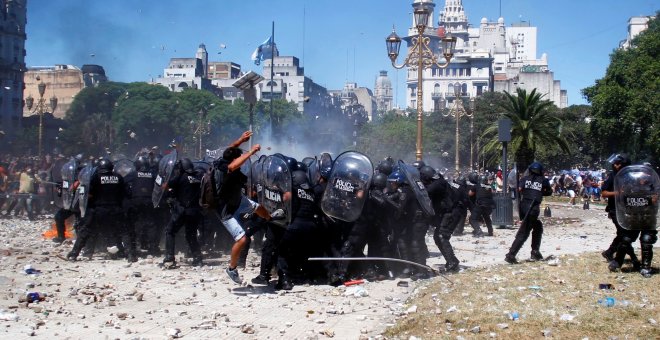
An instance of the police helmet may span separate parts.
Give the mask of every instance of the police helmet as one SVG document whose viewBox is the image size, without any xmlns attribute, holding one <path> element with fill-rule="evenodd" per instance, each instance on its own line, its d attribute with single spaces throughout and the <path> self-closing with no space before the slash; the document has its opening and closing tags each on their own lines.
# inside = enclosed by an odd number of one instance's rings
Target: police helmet
<svg viewBox="0 0 660 340">
<path fill-rule="evenodd" d="M 303 162 L 300 162 L 300 160 L 297 164 L 297 170 L 301 170 L 307 172 L 308 170 L 308 165 Z"/>
<path fill-rule="evenodd" d="M 321 177 L 326 179 L 329 178 L 332 168 L 332 159 L 329 157 L 321 157 L 319 160 L 319 170 Z"/>
<path fill-rule="evenodd" d="M 285 158 L 284 159 L 286 164 L 290 171 L 294 171 L 298 169 L 298 161 L 294 158 L 285 156 Z"/>
<path fill-rule="evenodd" d="M 481 175 L 480 178 L 480 183 L 483 184 L 488 184 L 488 181 L 489 179 L 487 175 Z"/>
<path fill-rule="evenodd" d="M 134 161 L 134 165 L 137 171 L 147 171 L 149 168 L 149 161 L 146 156 L 140 156 Z"/>
<path fill-rule="evenodd" d="M 544 174 L 543 173 L 543 167 L 541 163 L 537 162 L 533 162 L 529 167 L 529 172 L 533 174 L 540 175 Z"/>
<path fill-rule="evenodd" d="M 372 182 L 372 186 L 377 189 L 381 189 L 385 188 L 386 184 L 387 184 L 388 178 L 385 174 L 381 173 L 380 173 L 373 175 Z"/>
<path fill-rule="evenodd" d="M 420 175 L 420 179 L 425 182 L 429 182 L 434 179 L 438 179 L 439 177 L 436 172 L 432 167 L 428 166 L 424 165 L 426 166 L 422 166 L 419 170 Z"/>
<path fill-rule="evenodd" d="M 475 172 L 469 174 L 467 180 L 473 184 L 478 184 L 479 182 L 479 177 L 477 173 Z"/>
<path fill-rule="evenodd" d="M 386 160 L 384 160 L 379 163 L 377 167 L 378 172 L 381 173 L 386 174 L 384 175 L 389 176 L 393 171 L 393 162 Z"/>
<path fill-rule="evenodd" d="M 418 169 L 420 169 L 425 166 L 426 166 L 425 162 L 424 162 L 421 160 L 417 161 L 416 161 L 412 163 L 412 167 L 413 166 Z"/>
<path fill-rule="evenodd" d="M 295 187 L 300 187 L 304 189 L 308 189 L 310 188 L 309 183 L 309 179 L 306 171 L 300 170 L 296 170 L 292 172 L 292 185 Z"/>
<path fill-rule="evenodd" d="M 617 164 L 621 164 L 622 167 L 628 166 L 632 163 L 628 155 L 624 153 L 620 153 L 618 154 L 612 155 L 608 160 L 612 165 Z"/>
<path fill-rule="evenodd" d="M 112 171 L 114 167 L 113 162 L 106 158 L 99 158 L 98 160 L 98 164 L 97 166 L 100 172 L 108 173 L 106 172 L 112 172 Z"/>
<path fill-rule="evenodd" d="M 308 167 L 315 162 L 316 159 L 313 157 L 305 157 L 302 159 L 302 163 L 306 166 Z"/>
<path fill-rule="evenodd" d="M 189 174 L 191 174 L 195 172 L 194 165 L 192 161 L 188 158 L 183 158 L 180 162 L 181 168 L 183 171 Z"/>
<path fill-rule="evenodd" d="M 153 168 L 158 169 L 159 164 L 161 160 L 164 157 L 160 154 L 155 154 L 150 160 L 150 167 Z"/>
<path fill-rule="evenodd" d="M 405 181 L 405 175 L 398 171 L 394 171 L 396 172 L 393 172 L 388 176 L 387 181 L 390 183 L 395 183 L 400 185 L 404 183 Z"/>
</svg>

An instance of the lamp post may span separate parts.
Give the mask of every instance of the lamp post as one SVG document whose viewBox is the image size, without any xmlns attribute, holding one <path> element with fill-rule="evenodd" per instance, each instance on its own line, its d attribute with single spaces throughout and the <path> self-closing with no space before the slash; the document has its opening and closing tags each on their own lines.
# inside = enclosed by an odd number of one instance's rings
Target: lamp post
<svg viewBox="0 0 660 340">
<path fill-rule="evenodd" d="M 459 83 L 454 84 L 454 91 L 455 97 L 454 104 L 450 110 L 443 116 L 451 116 L 455 117 L 455 170 L 458 171 L 460 170 L 459 144 L 460 140 L 460 134 L 459 123 L 461 116 L 466 116 L 471 118 L 471 128 L 470 133 L 472 139 L 473 122 L 474 102 L 475 104 L 474 98 L 470 98 L 470 109 L 466 111 L 462 104 L 461 93 L 461 87 Z M 471 151 L 470 160 L 470 167 L 472 170 L 472 141 L 470 141 L 470 153 Z"/>
<path fill-rule="evenodd" d="M 422 160 L 423 147 L 422 142 L 423 112 L 423 91 L 422 87 L 423 75 L 423 70 L 430 67 L 447 68 L 453 56 L 453 49 L 457 39 L 449 34 L 442 38 L 443 55 L 447 63 L 439 64 L 437 57 L 429 47 L 430 42 L 430 38 L 423 35 L 427 27 L 430 12 L 424 3 L 416 4 L 414 12 L 414 18 L 417 35 L 412 38 L 413 46 L 409 51 L 402 65 L 396 65 L 396 60 L 399 54 L 401 43 L 401 39 L 394 30 L 386 39 L 386 43 L 388 54 L 394 68 L 399 69 L 408 66 L 417 70 L 417 129 L 416 152 L 416 160 Z"/>
<path fill-rule="evenodd" d="M 206 119 L 207 113 L 208 112 L 207 108 L 203 107 L 198 113 L 198 119 L 195 130 L 192 134 L 196 136 L 198 143 L 198 151 L 197 153 L 198 159 L 203 159 L 202 145 L 204 135 L 210 133 L 210 121 Z M 210 106 L 214 106 L 213 102 Z"/>
<path fill-rule="evenodd" d="M 48 108 L 46 105 L 46 100 L 44 96 L 47 85 L 43 81 L 38 84 L 38 88 L 39 98 L 35 106 L 34 98 L 30 95 L 25 99 L 26 105 L 29 110 L 39 115 L 38 147 L 38 153 L 40 159 L 43 151 L 43 115 L 47 112 Z M 56 109 L 58 100 L 55 96 L 50 98 L 50 108 L 52 113 Z M 39 77 L 37 77 L 36 81 L 40 81 Z M 33 106 L 34 110 L 32 111 Z"/>
</svg>

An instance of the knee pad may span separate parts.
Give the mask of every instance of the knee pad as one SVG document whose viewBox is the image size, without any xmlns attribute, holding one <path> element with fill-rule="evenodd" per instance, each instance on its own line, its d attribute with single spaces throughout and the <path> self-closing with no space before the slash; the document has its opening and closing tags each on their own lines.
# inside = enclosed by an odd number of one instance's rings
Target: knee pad
<svg viewBox="0 0 660 340">
<path fill-rule="evenodd" d="M 654 244 L 656 243 L 658 239 L 657 234 L 643 234 L 640 239 L 640 242 L 644 244 Z"/>
<path fill-rule="evenodd" d="M 622 243 L 627 245 L 631 245 L 633 241 L 632 238 L 628 237 L 629 236 L 624 236 L 621 241 Z"/>
</svg>

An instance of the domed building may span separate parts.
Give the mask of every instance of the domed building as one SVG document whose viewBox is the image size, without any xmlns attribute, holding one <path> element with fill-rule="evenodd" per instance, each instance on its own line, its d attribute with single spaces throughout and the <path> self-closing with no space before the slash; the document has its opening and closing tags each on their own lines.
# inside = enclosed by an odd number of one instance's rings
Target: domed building
<svg viewBox="0 0 660 340">
<path fill-rule="evenodd" d="M 374 95 L 376 103 L 376 108 L 377 112 L 381 114 L 392 110 L 393 106 L 393 94 L 392 83 L 387 74 L 387 71 L 381 70 L 379 75 L 376 80 L 375 85 Z"/>
<path fill-rule="evenodd" d="M 435 5 L 432 0 L 414 0 L 412 4 L 413 9 L 424 5 L 431 13 L 424 36 L 429 38 L 432 51 L 438 51 L 439 31 L 450 33 L 457 39 L 454 52 L 454 56 L 448 68 L 430 68 L 423 71 L 422 85 L 423 93 L 423 111 L 428 112 L 437 111 L 450 107 L 459 94 L 462 98 L 479 96 L 486 92 L 515 92 L 517 87 L 530 91 L 535 88 L 558 107 L 563 108 L 567 106 L 567 92 L 561 89 L 560 81 L 554 79 L 554 75 L 548 65 L 547 54 L 542 54 L 541 58 L 537 58 L 537 28 L 523 21 L 506 26 L 502 16 L 493 23 L 484 17 L 476 28 L 470 25 L 461 0 L 445 0 L 444 7 L 438 16 L 437 28 L 433 22 Z M 406 87 L 406 107 L 417 107 L 417 93 L 418 81 L 416 72 L 407 72 Z M 402 39 L 408 44 L 407 49 L 413 48 L 412 39 L 418 33 L 413 23 L 408 31 L 408 36 Z M 438 53 L 440 64 L 445 62 Z"/>
</svg>

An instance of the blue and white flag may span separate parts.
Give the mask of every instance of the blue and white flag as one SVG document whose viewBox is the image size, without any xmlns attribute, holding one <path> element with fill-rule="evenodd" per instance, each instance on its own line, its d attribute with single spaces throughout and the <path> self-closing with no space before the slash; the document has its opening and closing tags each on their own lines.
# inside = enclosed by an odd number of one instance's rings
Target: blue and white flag
<svg viewBox="0 0 660 340">
<path fill-rule="evenodd" d="M 273 42 L 272 36 L 269 38 L 256 48 L 251 57 L 251 58 L 255 63 L 256 65 L 260 65 L 261 60 L 269 59 L 272 57 L 273 49 L 276 51 L 274 55 L 277 55 L 277 47 Z"/>
</svg>

